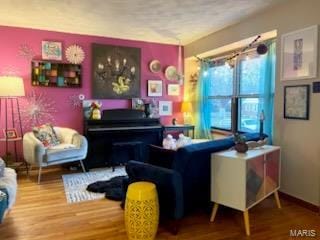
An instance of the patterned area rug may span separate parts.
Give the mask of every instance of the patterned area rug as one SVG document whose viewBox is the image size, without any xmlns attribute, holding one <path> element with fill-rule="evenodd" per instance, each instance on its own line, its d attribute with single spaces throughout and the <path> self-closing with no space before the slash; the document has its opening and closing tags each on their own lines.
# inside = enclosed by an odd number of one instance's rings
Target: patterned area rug
<svg viewBox="0 0 320 240">
<path fill-rule="evenodd" d="M 105 194 L 103 193 L 93 193 L 86 190 L 87 186 L 92 183 L 98 181 L 105 181 L 117 176 L 126 176 L 126 172 L 124 167 L 116 168 L 114 172 L 112 172 L 112 168 L 108 168 L 93 170 L 89 172 L 84 173 L 66 174 L 62 176 L 64 187 L 65 192 L 68 203 L 75 203 L 85 201 L 100 199 L 104 198 Z"/>
</svg>

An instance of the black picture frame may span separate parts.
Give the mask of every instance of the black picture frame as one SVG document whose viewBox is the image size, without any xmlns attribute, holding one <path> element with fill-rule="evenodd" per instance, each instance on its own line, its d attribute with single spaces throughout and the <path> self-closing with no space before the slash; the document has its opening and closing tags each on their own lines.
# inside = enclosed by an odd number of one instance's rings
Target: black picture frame
<svg viewBox="0 0 320 240">
<path fill-rule="evenodd" d="M 310 85 L 292 85 L 288 86 L 284 86 L 284 118 L 288 119 L 305 120 L 309 120 L 309 113 L 310 91 Z"/>
<path fill-rule="evenodd" d="M 141 49 L 132 47 L 118 46 L 93 43 L 92 46 L 92 97 L 95 99 L 126 99 L 139 98 L 141 95 L 140 83 L 141 79 Z"/>
</svg>

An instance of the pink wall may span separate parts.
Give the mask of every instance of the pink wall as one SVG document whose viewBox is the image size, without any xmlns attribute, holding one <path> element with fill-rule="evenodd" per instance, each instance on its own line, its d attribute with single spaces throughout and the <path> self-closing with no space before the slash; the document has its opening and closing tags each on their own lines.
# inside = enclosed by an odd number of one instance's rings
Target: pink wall
<svg viewBox="0 0 320 240">
<path fill-rule="evenodd" d="M 26 94 L 30 94 L 33 89 L 38 93 L 42 93 L 55 102 L 55 107 L 57 111 L 54 115 L 56 125 L 71 127 L 82 132 L 83 124 L 82 109 L 78 108 L 74 109 L 70 103 L 69 98 L 70 95 L 77 95 L 81 93 L 85 95 L 86 99 L 91 99 L 91 44 L 96 43 L 135 47 L 141 48 L 141 97 L 146 99 L 147 93 L 147 79 L 159 79 L 163 80 L 163 97 L 156 98 L 159 100 L 169 100 L 173 101 L 174 115 L 169 117 L 162 117 L 161 123 L 170 123 L 172 118 L 175 117 L 182 121 L 182 116 L 179 112 L 180 104 L 183 98 L 182 96 L 174 97 L 167 95 L 167 84 L 171 82 L 166 80 L 163 73 L 166 66 L 171 65 L 177 66 L 178 56 L 178 47 L 174 45 L 161 44 L 138 41 L 125 40 L 103 37 L 99 37 L 75 34 L 29 29 L 0 26 L 0 74 L 3 75 L 9 67 L 19 71 L 19 76 L 23 77 L 25 86 Z M 46 87 L 31 87 L 31 61 L 19 56 L 19 47 L 23 44 L 27 44 L 32 48 L 36 55 L 36 59 L 41 59 L 41 40 L 62 41 L 63 51 L 71 44 L 78 44 L 84 49 L 86 56 L 82 66 L 82 88 L 70 89 Z M 131 100 L 103 100 L 103 109 L 120 108 L 131 108 Z M 158 59 L 161 63 L 163 68 L 162 72 L 157 74 L 151 72 L 148 67 L 150 60 Z M 181 87 L 181 92 L 183 91 L 183 87 Z M 65 56 L 63 61 L 66 61 Z"/>
</svg>

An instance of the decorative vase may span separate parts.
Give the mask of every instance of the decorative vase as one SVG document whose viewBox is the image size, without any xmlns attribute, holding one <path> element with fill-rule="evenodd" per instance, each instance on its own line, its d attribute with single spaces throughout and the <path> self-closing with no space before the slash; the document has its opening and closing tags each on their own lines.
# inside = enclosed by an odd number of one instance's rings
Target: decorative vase
<svg viewBox="0 0 320 240">
<path fill-rule="evenodd" d="M 144 106 L 144 111 L 146 118 L 149 118 L 150 114 L 151 114 L 150 103 L 145 103 Z"/>
<path fill-rule="evenodd" d="M 92 119 L 95 120 L 100 120 L 101 118 L 101 113 L 99 109 L 97 108 L 96 108 L 92 110 Z"/>
<path fill-rule="evenodd" d="M 248 145 L 245 143 L 236 143 L 235 146 L 235 150 L 240 153 L 244 153 L 248 151 Z"/>
</svg>

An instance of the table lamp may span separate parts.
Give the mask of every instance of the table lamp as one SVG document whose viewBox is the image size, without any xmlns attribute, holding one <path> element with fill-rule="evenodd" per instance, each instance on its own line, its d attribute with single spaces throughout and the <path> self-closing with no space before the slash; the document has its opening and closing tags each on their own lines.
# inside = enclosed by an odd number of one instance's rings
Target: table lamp
<svg viewBox="0 0 320 240">
<path fill-rule="evenodd" d="M 8 141 L 13 141 L 14 143 L 15 154 L 15 158 L 17 158 L 17 152 L 16 141 L 21 140 L 22 138 L 22 131 L 20 111 L 18 97 L 25 96 L 24 85 L 22 77 L 12 76 L 0 76 L 0 128 L 4 129 L 4 137 L 0 139 L 2 141 L 6 141 L 6 156 L 10 155 L 9 154 L 8 149 Z M 15 121 L 15 116 L 14 112 L 15 108 L 17 113 L 18 117 L 17 121 Z M 17 123 L 18 128 L 19 126 L 20 135 L 17 133 L 15 127 Z M 11 133 L 7 130 L 11 129 Z"/>
<path fill-rule="evenodd" d="M 191 122 L 191 114 L 190 114 L 192 111 L 192 106 L 191 102 L 187 101 L 183 101 L 181 107 L 181 112 L 185 115 L 183 116 L 184 118 L 184 123 L 186 124 L 190 124 Z"/>
</svg>

